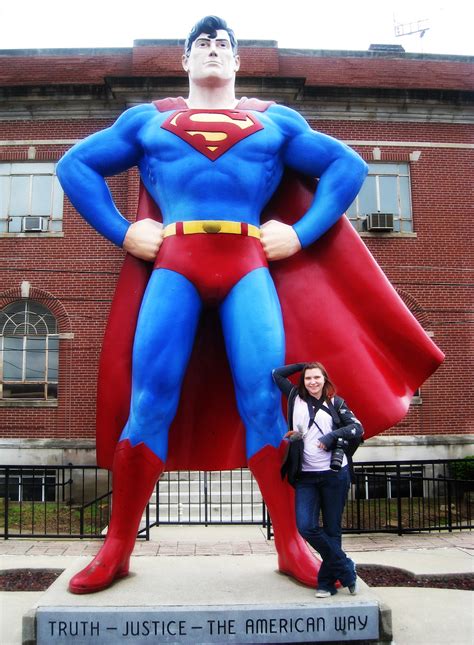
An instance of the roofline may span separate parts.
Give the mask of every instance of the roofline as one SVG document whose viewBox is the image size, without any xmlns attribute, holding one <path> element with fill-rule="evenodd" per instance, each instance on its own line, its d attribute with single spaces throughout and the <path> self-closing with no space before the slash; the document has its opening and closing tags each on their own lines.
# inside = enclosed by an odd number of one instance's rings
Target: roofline
<svg viewBox="0 0 474 645">
<path fill-rule="evenodd" d="M 270 48 L 277 49 L 282 56 L 295 56 L 321 58 L 394 58 L 408 60 L 418 60 L 474 62 L 474 56 L 467 55 L 424 53 L 413 53 L 400 51 L 382 50 L 342 50 L 279 48 L 276 40 L 242 40 L 238 42 L 240 48 Z M 19 49 L 0 49 L 0 57 L 20 57 L 39 56 L 50 57 L 92 55 L 116 55 L 132 53 L 134 49 L 141 47 L 176 47 L 183 48 L 185 41 L 180 39 L 139 39 L 133 41 L 133 47 L 75 48 Z"/>
</svg>

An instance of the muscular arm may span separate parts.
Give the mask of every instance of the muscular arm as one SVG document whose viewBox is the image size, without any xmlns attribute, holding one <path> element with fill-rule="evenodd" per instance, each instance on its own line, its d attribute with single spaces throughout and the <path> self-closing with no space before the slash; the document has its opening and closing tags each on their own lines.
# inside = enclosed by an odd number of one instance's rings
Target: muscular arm
<svg viewBox="0 0 474 645">
<path fill-rule="evenodd" d="M 143 124 L 156 112 L 153 105 L 141 105 L 126 111 L 111 127 L 92 135 L 74 146 L 59 162 L 57 172 L 60 182 L 74 207 L 96 230 L 118 246 L 122 246 L 140 257 L 140 250 L 137 251 L 137 235 L 132 235 L 137 224 L 132 225 L 121 215 L 112 199 L 105 177 L 117 174 L 136 165 L 142 156 L 142 151 L 138 139 L 138 133 Z M 148 238 L 160 229 L 159 224 L 152 228 L 148 227 L 145 234 Z M 128 247 L 123 243 L 130 228 Z M 140 237 L 140 228 L 144 229 L 143 223 L 136 223 L 143 225 L 137 229 Z"/>
<path fill-rule="evenodd" d="M 302 247 L 310 245 L 328 230 L 339 218 L 351 204 L 361 187 L 368 170 L 367 165 L 357 153 L 344 144 L 335 139 L 312 130 L 307 123 L 297 112 L 280 106 L 270 108 L 275 114 L 275 120 L 285 132 L 288 138 L 284 152 L 284 164 L 307 175 L 319 178 L 318 188 L 312 205 L 301 219 L 292 226 Z M 294 241 L 289 238 L 289 245 L 294 248 Z"/>
</svg>

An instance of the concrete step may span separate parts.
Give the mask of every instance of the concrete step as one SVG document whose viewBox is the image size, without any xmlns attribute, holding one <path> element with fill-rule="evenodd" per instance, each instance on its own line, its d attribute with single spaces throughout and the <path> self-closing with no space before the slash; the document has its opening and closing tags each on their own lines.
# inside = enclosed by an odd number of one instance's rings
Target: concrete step
<svg viewBox="0 0 474 645">
<path fill-rule="evenodd" d="M 232 502 L 228 503 L 224 503 L 208 504 L 206 507 L 214 512 L 220 509 L 228 510 L 232 509 L 232 512 L 237 513 L 241 509 L 248 509 L 250 508 L 262 510 L 263 506 L 261 502 L 257 502 L 235 503 Z M 150 513 L 154 512 L 157 507 L 159 508 L 160 512 L 164 512 L 168 509 L 179 509 L 183 512 L 187 509 L 204 509 L 205 508 L 204 504 L 196 503 L 177 503 L 173 504 L 163 503 L 158 505 L 154 504 L 150 504 Z"/>
<path fill-rule="evenodd" d="M 248 503 L 243 505 L 229 504 L 223 504 L 211 505 L 207 507 L 207 517 L 208 521 L 213 520 L 217 522 L 239 522 L 250 521 L 261 522 L 263 519 L 263 509 L 261 503 L 253 504 Z M 158 519 L 162 522 L 204 521 L 206 517 L 205 506 L 198 504 L 179 504 L 167 505 L 158 506 Z M 157 509 L 155 505 L 150 505 L 150 523 L 157 521 Z M 141 525 L 142 529 L 146 524 L 146 517 L 144 513 Z"/>
<path fill-rule="evenodd" d="M 237 492 L 241 491 L 260 490 L 256 482 L 250 480 L 244 481 L 212 481 L 205 482 L 196 480 L 176 481 L 165 481 L 159 480 L 158 485 L 159 489 L 163 491 L 190 490 L 203 490 L 206 488 L 213 491 L 226 490 L 232 490 Z"/>
<path fill-rule="evenodd" d="M 254 479 L 249 469 L 243 469 L 220 471 L 207 471 L 207 473 L 203 471 L 180 471 L 166 472 L 162 475 L 161 480 L 177 481 L 178 480 L 183 481 L 188 480 L 195 481 L 200 479 L 203 480 L 206 473 L 208 480 L 216 480 L 220 479 L 224 480 L 228 480 L 232 479 L 236 481 L 241 479 L 248 480 Z"/>
<path fill-rule="evenodd" d="M 247 501 L 257 501 L 262 499 L 259 489 L 238 489 L 218 488 L 205 490 L 201 488 L 189 488 L 175 488 L 171 489 L 165 488 L 159 488 L 158 493 L 154 491 L 150 499 L 154 502 L 157 498 L 162 502 L 169 499 L 175 501 L 181 501 L 192 500 L 197 501 L 206 499 L 227 501 L 234 500 L 237 502 L 240 500 Z"/>
<path fill-rule="evenodd" d="M 161 491 L 158 497 L 155 492 L 150 499 L 150 503 L 163 505 L 179 503 L 184 504 L 204 504 L 205 499 L 203 491 L 190 491 L 175 492 Z M 250 503 L 262 503 L 262 498 L 259 491 L 238 493 L 229 491 L 220 493 L 217 491 L 212 493 L 208 493 L 207 500 L 207 504 L 232 503 L 235 505 Z"/>
<path fill-rule="evenodd" d="M 165 473 L 158 483 L 158 498 L 155 490 L 150 499 L 151 522 L 155 521 L 156 515 L 156 504 L 159 503 L 159 517 L 161 521 L 204 521 L 205 513 L 204 504 L 207 500 L 208 518 L 213 517 L 220 521 L 248 521 L 254 519 L 259 520 L 262 516 L 262 498 L 258 486 L 248 469 L 233 471 L 216 471 L 205 473 L 198 471 L 179 472 Z M 145 512 L 142 518 L 142 526 L 145 526 Z"/>
</svg>

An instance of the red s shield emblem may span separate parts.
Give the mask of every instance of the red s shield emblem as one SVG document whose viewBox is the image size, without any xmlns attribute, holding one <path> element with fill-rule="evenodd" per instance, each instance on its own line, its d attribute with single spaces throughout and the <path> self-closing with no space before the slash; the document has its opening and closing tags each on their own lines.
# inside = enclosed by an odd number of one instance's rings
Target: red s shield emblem
<svg viewBox="0 0 474 645">
<path fill-rule="evenodd" d="M 263 129 L 263 127 L 253 114 L 239 110 L 184 110 L 172 113 L 160 126 L 166 130 L 175 134 L 209 159 L 214 161 L 243 139 Z"/>
</svg>

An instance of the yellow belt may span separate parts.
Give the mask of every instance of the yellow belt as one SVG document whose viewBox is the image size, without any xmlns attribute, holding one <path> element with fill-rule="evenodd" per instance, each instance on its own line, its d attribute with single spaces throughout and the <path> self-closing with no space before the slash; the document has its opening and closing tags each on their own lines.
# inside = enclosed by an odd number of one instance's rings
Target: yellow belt
<svg viewBox="0 0 474 645">
<path fill-rule="evenodd" d="M 242 235 L 247 235 L 256 238 L 260 238 L 260 229 L 254 225 L 245 223 L 219 220 L 199 220 L 195 221 L 188 221 L 172 223 L 164 227 L 164 237 L 182 234 L 200 234 L 204 233 L 211 234 L 222 233 Z"/>
</svg>

